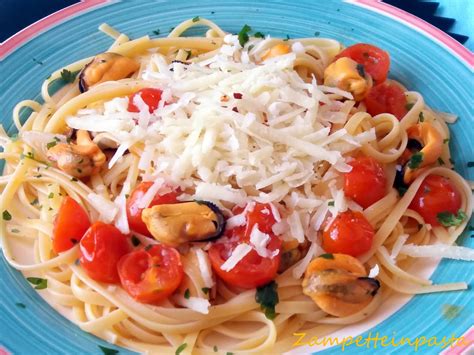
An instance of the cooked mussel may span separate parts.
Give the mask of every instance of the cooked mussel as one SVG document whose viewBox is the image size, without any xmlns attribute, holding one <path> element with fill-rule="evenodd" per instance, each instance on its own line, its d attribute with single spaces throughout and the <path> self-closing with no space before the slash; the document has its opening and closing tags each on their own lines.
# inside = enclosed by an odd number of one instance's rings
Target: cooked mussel
<svg viewBox="0 0 474 355">
<path fill-rule="evenodd" d="M 309 264 L 303 282 L 303 293 L 311 297 L 316 304 L 324 311 L 329 314 L 339 317 L 345 317 L 353 314 L 365 308 L 372 300 L 380 288 L 380 284 L 376 279 L 367 277 L 365 268 L 357 259 L 351 256 L 343 254 L 325 254 L 331 256 L 328 258 L 318 257 Z"/>
<path fill-rule="evenodd" d="M 106 52 L 98 55 L 89 63 L 83 68 L 79 76 L 79 88 L 81 92 L 85 92 L 92 86 L 99 83 L 118 80 L 129 77 L 132 74 L 139 69 L 139 63 L 132 59 L 115 53 Z"/>
<path fill-rule="evenodd" d="M 197 200 L 193 201 L 170 204 L 157 205 L 143 210 L 142 215 L 142 219 L 150 232 L 154 238 L 163 243 L 172 246 L 177 246 L 186 242 L 199 241 L 204 241 L 217 238 L 222 234 L 225 228 L 225 219 L 219 208 L 210 202 Z"/>
</svg>

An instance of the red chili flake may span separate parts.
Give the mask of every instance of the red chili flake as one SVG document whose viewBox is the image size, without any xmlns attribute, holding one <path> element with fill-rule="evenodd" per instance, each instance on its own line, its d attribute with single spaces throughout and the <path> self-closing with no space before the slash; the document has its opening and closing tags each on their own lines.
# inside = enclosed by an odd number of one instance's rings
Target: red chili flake
<svg viewBox="0 0 474 355">
<path fill-rule="evenodd" d="M 238 113 L 239 112 L 237 108 L 238 107 L 233 107 L 232 110 L 233 111 Z"/>
<path fill-rule="evenodd" d="M 240 93 L 233 93 L 233 97 L 236 99 L 242 99 L 242 96 L 244 96 Z"/>
</svg>

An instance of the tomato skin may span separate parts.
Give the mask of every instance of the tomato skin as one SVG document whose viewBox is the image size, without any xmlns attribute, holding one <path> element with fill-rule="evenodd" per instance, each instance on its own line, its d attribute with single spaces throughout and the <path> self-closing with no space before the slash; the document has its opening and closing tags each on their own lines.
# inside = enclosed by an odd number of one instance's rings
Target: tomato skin
<svg viewBox="0 0 474 355">
<path fill-rule="evenodd" d="M 126 254 L 131 250 L 131 246 L 127 236 L 123 235 L 115 226 L 101 222 L 95 222 L 85 234 L 80 243 L 80 261 L 81 265 L 86 271 L 91 278 L 97 281 L 108 283 L 116 283 L 120 282 L 119 276 L 117 270 L 117 264 L 121 257 Z"/>
<path fill-rule="evenodd" d="M 141 217 L 143 209 L 138 207 L 140 201 L 143 196 L 153 184 L 152 182 L 142 182 L 135 188 L 130 196 L 127 200 L 126 207 L 128 220 L 130 228 L 134 231 L 150 237 L 152 237 Z M 161 204 L 169 204 L 178 202 L 177 197 L 180 193 L 178 189 L 170 192 L 163 195 L 156 194 L 149 206 L 150 207 Z"/>
<path fill-rule="evenodd" d="M 123 256 L 118 263 L 118 271 L 123 288 L 136 300 L 143 303 L 157 303 L 169 297 L 179 286 L 183 279 L 184 273 L 180 255 L 176 249 L 162 244 L 159 244 L 141 248 Z"/>
<path fill-rule="evenodd" d="M 159 104 L 161 100 L 162 90 L 153 88 L 144 88 L 129 96 L 128 112 L 139 112 L 138 108 L 133 102 L 133 100 L 136 95 L 140 95 L 144 102 L 148 105 L 149 109 L 149 113 L 153 113 L 157 109 Z"/>
<path fill-rule="evenodd" d="M 349 163 L 352 167 L 352 170 L 344 175 L 344 191 L 345 195 L 353 200 L 365 209 L 373 204 L 385 196 L 387 191 L 386 187 L 387 181 L 385 172 L 381 164 L 371 157 L 360 157 Z"/>
<path fill-rule="evenodd" d="M 408 112 L 406 107 L 407 101 L 405 94 L 401 87 L 394 83 L 390 82 L 384 82 L 384 83 L 373 86 L 364 100 L 367 110 L 367 112 L 373 116 L 383 113 L 388 113 L 393 114 L 400 121 Z"/>
<path fill-rule="evenodd" d="M 57 253 L 67 251 L 80 241 L 90 226 L 89 218 L 85 210 L 80 204 L 67 195 L 63 200 L 54 223 L 53 234 L 53 250 Z"/>
<path fill-rule="evenodd" d="M 433 226 L 441 226 L 436 216 L 442 212 L 449 212 L 455 214 L 458 212 L 461 207 L 461 196 L 459 192 L 451 182 L 447 178 L 437 175 L 428 175 L 422 183 L 409 206 L 409 208 L 419 213 L 423 218 L 425 222 L 430 224 Z"/>
<path fill-rule="evenodd" d="M 276 221 L 269 204 L 264 204 L 256 203 L 252 211 L 246 211 L 247 224 L 241 227 L 237 227 L 226 232 L 227 238 L 218 241 L 212 245 L 208 252 L 212 267 L 218 276 L 227 283 L 234 286 L 242 288 L 250 289 L 264 285 L 275 279 L 281 258 L 281 240 L 272 232 L 271 228 Z M 266 248 L 271 251 L 279 251 L 278 255 L 271 258 L 261 257 L 253 248 L 231 271 L 225 271 L 220 268 L 230 256 L 235 248 L 242 243 L 249 243 L 251 231 L 256 223 L 260 231 L 269 235 L 270 240 Z M 235 209 L 233 213 L 240 213 L 243 209 Z"/>
<path fill-rule="evenodd" d="M 347 254 L 356 257 L 370 250 L 375 233 L 373 228 L 361 212 L 356 212 L 348 210 L 348 211 L 340 213 L 331 224 L 328 229 L 323 232 L 322 239 L 322 246 L 325 251 L 329 253 L 338 253 Z"/>
<path fill-rule="evenodd" d="M 387 52 L 371 44 L 359 43 L 346 48 L 335 57 L 336 60 L 342 57 L 349 57 L 358 63 L 363 65 L 366 72 L 371 75 L 375 83 L 376 84 L 381 83 L 386 80 L 390 65 L 390 58 Z"/>
</svg>

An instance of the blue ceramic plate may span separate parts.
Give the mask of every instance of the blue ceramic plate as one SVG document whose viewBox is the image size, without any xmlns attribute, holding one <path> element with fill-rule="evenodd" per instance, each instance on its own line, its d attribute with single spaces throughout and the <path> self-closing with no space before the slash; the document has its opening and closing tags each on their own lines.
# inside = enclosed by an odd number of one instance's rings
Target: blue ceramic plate
<svg viewBox="0 0 474 355">
<path fill-rule="evenodd" d="M 474 129 L 472 74 L 472 55 L 464 48 L 426 23 L 399 10 L 370 0 L 347 2 L 328 0 L 275 1 L 271 3 L 251 0 L 159 1 L 141 1 L 109 2 L 101 0 L 92 0 L 71 7 L 36 24 L 7 41 L 0 52 L 3 59 L 0 84 L 2 123 L 13 134 L 11 115 L 14 104 L 23 99 L 39 99 L 40 85 L 51 72 L 67 64 L 102 51 L 110 45 L 110 39 L 96 30 L 103 21 L 135 38 L 160 30 L 161 36 L 166 36 L 172 27 L 184 20 L 198 15 L 213 20 L 227 31 L 237 33 L 245 23 L 259 31 L 281 37 L 308 37 L 317 36 L 334 38 L 348 45 L 357 42 L 372 43 L 389 51 L 392 59 L 391 76 L 403 82 L 409 89 L 421 92 L 428 105 L 439 110 L 458 114 L 460 118 L 452 127 L 453 137 L 450 142 L 457 169 L 466 179 L 474 180 L 474 168 L 467 169 L 467 162 L 474 157 L 473 133 Z M 0 348 L 15 354 L 88 353 L 102 353 L 98 346 L 114 347 L 84 332 L 57 313 L 33 290 L 20 273 L 8 266 L 4 259 L 0 256 Z M 414 298 L 400 310 L 371 329 L 372 334 L 400 337 L 460 337 L 473 323 L 473 291 L 421 295 Z M 432 277 L 435 283 L 465 281 L 472 287 L 474 272 L 472 263 L 445 260 L 441 262 Z M 461 311 L 455 318 L 449 319 L 442 314 L 443 305 L 457 305 Z M 383 352 L 403 354 L 415 350 L 407 345 L 402 347 L 383 347 Z M 467 231 L 457 242 L 462 245 L 473 247 L 474 241 Z M 374 348 L 357 348 L 353 346 L 350 351 L 370 354 Z M 424 346 L 421 350 L 431 353 L 439 353 L 439 348 Z M 323 351 L 327 353 L 340 353 L 340 346 Z M 27 308 L 18 307 L 16 303 L 23 303 Z M 121 348 L 119 353 L 130 353 Z"/>
</svg>

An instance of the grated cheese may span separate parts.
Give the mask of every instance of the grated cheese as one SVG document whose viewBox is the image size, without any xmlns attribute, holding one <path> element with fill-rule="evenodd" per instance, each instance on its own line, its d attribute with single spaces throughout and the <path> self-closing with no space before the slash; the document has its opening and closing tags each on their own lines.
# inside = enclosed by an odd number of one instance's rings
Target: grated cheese
<svg viewBox="0 0 474 355">
<path fill-rule="evenodd" d="M 212 288 L 214 284 L 214 281 L 212 277 L 212 273 L 209 259 L 208 254 L 203 251 L 203 250 L 199 248 L 195 248 L 195 252 L 198 262 L 199 267 L 204 283 L 205 287 Z"/>
<path fill-rule="evenodd" d="M 279 252 L 279 250 L 271 251 L 266 247 L 270 241 L 270 236 L 267 234 L 260 231 L 259 227 L 257 222 L 253 227 L 250 236 L 250 242 L 253 247 L 260 256 L 273 259 Z"/>
<path fill-rule="evenodd" d="M 203 314 L 208 314 L 209 312 L 209 308 L 211 305 L 209 301 L 209 300 L 203 298 L 193 297 L 186 298 L 181 295 L 174 295 L 173 300 L 179 305 L 190 309 Z"/>
<path fill-rule="evenodd" d="M 252 249 L 253 248 L 249 245 L 244 243 L 237 245 L 228 259 L 221 265 L 221 269 L 225 271 L 229 271 L 233 269 L 237 264 L 237 263 L 245 257 Z"/>
<path fill-rule="evenodd" d="M 101 195 L 94 193 L 90 193 L 86 196 L 88 200 L 94 209 L 100 214 L 99 219 L 100 220 L 106 223 L 111 223 L 114 219 L 117 213 L 118 213 L 118 209 L 116 205 L 111 201 L 105 198 Z"/>
<path fill-rule="evenodd" d="M 420 246 L 411 244 L 407 244 L 402 247 L 400 253 L 406 255 L 413 257 L 427 257 L 444 258 L 469 261 L 474 261 L 474 249 L 469 248 L 460 246 L 456 246 L 440 244 L 432 245 L 426 245 Z"/>
</svg>

